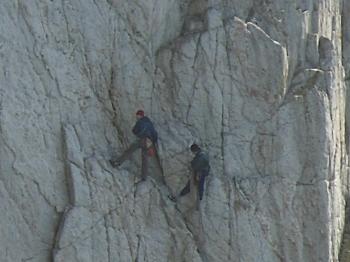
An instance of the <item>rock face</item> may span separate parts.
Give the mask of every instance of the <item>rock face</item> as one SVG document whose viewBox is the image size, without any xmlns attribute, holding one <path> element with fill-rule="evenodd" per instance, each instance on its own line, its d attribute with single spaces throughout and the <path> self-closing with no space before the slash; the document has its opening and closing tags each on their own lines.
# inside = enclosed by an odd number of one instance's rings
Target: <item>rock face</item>
<svg viewBox="0 0 350 262">
<path fill-rule="evenodd" d="M 127 261 L 257 261 L 338 261 L 345 219 L 345 206 L 348 195 L 348 163 L 350 114 L 346 88 L 349 84 L 350 68 L 350 3 L 345 0 L 161 0 L 106 0 L 62 1 L 34 0 L 22 1 L 2 0 L 0 6 L 0 143 L 0 246 L 1 262 L 26 261 L 84 262 Z M 134 139 L 130 130 L 134 123 L 134 112 L 142 107 L 152 119 L 159 133 L 159 152 L 162 170 L 152 163 L 148 180 L 140 183 L 140 158 L 138 153 L 116 170 L 107 161 L 114 155 L 121 154 Z M 180 192 L 191 175 L 187 165 L 192 158 L 187 148 L 194 140 L 210 152 L 212 173 L 207 180 L 205 195 L 198 210 L 195 190 L 174 204 L 166 196 Z"/>
</svg>

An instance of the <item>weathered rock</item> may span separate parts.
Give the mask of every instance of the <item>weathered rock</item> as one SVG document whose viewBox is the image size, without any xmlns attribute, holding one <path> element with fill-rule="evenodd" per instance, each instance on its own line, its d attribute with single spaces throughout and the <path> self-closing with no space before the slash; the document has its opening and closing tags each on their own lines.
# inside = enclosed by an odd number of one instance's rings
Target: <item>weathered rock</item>
<svg viewBox="0 0 350 262">
<path fill-rule="evenodd" d="M 75 1 L 49 1 L 43 0 L 17 1 L 3 0 L 0 6 L 0 104 L 0 191 L 2 212 L 0 216 L 0 245 L 1 261 L 202 261 L 338 261 L 345 218 L 345 204 L 348 197 L 347 153 L 349 149 L 348 129 L 349 115 L 346 88 L 349 69 L 349 4 L 345 1 L 316 0 L 230 1 L 225 0 Z M 154 158 L 147 182 L 140 182 L 140 151 L 118 168 L 112 168 L 107 160 L 121 153 L 135 139 L 130 131 L 135 120 L 134 112 L 142 107 L 152 119 L 159 133 L 159 152 L 162 170 L 158 169 Z M 190 178 L 189 162 L 192 158 L 187 146 L 196 141 L 209 151 L 211 160 L 211 174 L 207 181 L 205 195 L 198 211 L 195 190 L 174 204 L 167 198 L 168 194 L 177 194 Z"/>
</svg>

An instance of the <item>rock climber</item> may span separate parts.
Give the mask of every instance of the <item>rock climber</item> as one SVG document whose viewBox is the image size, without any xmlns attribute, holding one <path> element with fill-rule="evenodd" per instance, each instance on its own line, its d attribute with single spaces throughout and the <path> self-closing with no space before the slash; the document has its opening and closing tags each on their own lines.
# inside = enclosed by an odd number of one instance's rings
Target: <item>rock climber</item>
<svg viewBox="0 0 350 262">
<path fill-rule="evenodd" d="M 202 200 L 204 191 L 205 179 L 209 174 L 210 168 L 209 162 L 209 158 L 208 154 L 201 149 L 198 145 L 194 143 L 190 147 L 191 152 L 195 155 L 192 161 L 191 162 L 191 168 L 193 173 L 194 179 L 194 184 L 197 185 L 198 193 L 199 200 Z M 186 185 L 177 196 L 171 196 L 170 194 L 169 198 L 173 201 L 176 202 L 178 198 L 183 196 L 189 193 L 190 192 L 191 182 L 191 178 L 187 183 Z"/>
<path fill-rule="evenodd" d="M 132 130 L 133 134 L 137 136 L 137 140 L 131 144 L 127 150 L 120 156 L 114 159 L 111 159 L 110 162 L 113 167 L 118 167 L 126 160 L 130 157 L 132 153 L 136 151 L 137 149 L 141 148 L 141 156 L 142 160 L 141 173 L 141 177 L 144 182 L 148 175 L 148 157 L 156 155 L 156 146 L 158 138 L 158 135 L 151 120 L 146 116 L 143 110 L 137 110 L 136 115 L 137 121 Z"/>
</svg>

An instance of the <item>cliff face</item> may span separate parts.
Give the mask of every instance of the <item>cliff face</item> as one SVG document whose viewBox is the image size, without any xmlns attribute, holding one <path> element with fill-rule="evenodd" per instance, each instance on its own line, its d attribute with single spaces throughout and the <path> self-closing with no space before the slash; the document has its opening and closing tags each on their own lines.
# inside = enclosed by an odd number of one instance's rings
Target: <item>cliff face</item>
<svg viewBox="0 0 350 262">
<path fill-rule="evenodd" d="M 0 7 L 0 134 L 0 247 L 1 261 L 82 261 L 260 261 L 337 261 L 342 238 L 348 187 L 347 165 L 349 109 L 345 89 L 349 82 L 350 68 L 350 3 L 337 0 L 147 0 L 105 0 L 63 1 L 36 0 L 22 1 L 2 0 Z M 134 139 L 130 130 L 135 120 L 134 112 L 143 107 L 155 124 L 160 136 L 159 151 L 163 172 L 152 165 L 149 180 L 140 183 L 140 153 L 117 169 L 112 168 L 107 160 L 121 153 Z M 194 141 L 200 143 L 210 154 L 212 168 L 200 209 L 196 210 L 195 192 L 181 199 L 176 205 L 167 198 L 167 194 L 179 192 L 190 176 L 188 145 Z"/>
</svg>

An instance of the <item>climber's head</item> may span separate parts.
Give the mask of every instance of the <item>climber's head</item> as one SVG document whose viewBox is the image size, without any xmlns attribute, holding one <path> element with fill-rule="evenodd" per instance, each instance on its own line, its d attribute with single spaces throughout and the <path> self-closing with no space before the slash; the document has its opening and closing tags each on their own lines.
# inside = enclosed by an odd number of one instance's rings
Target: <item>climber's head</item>
<svg viewBox="0 0 350 262">
<path fill-rule="evenodd" d="M 190 147 L 191 152 L 195 154 L 201 150 L 199 146 L 197 144 L 193 143 Z"/>
<path fill-rule="evenodd" d="M 138 119 L 140 119 L 144 117 L 144 115 L 145 115 L 143 110 L 138 110 L 136 113 L 137 120 Z"/>
</svg>

